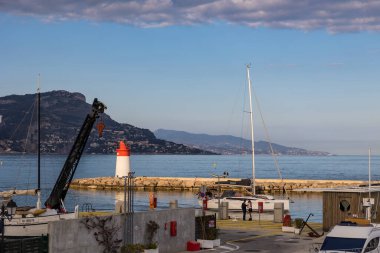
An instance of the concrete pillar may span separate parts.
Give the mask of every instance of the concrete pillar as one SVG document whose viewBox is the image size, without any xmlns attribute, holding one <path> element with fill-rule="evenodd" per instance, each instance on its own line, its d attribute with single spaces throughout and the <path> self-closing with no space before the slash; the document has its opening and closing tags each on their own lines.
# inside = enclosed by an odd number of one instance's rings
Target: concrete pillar
<svg viewBox="0 0 380 253">
<path fill-rule="evenodd" d="M 273 218 L 274 216 L 274 222 L 277 223 L 281 223 L 283 222 L 284 210 L 284 203 L 274 203 L 274 213 Z"/>
<path fill-rule="evenodd" d="M 178 200 L 173 200 L 169 202 L 169 208 L 174 209 L 174 208 L 178 208 Z"/>
</svg>

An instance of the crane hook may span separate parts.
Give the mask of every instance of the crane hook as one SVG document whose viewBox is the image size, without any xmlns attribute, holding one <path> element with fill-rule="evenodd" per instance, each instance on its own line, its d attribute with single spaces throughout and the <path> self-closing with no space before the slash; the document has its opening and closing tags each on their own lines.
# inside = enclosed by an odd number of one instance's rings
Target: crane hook
<svg viewBox="0 0 380 253">
<path fill-rule="evenodd" d="M 104 124 L 103 120 L 100 120 L 98 124 L 96 125 L 96 129 L 97 127 L 99 137 L 102 137 L 104 128 L 105 128 L 105 124 Z"/>
</svg>

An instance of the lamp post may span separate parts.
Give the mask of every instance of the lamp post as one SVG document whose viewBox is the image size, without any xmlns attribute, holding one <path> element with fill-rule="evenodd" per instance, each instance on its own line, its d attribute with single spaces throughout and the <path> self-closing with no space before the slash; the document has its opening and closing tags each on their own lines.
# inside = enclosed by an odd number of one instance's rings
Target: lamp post
<svg viewBox="0 0 380 253">
<path fill-rule="evenodd" d="M 219 220 L 220 218 L 221 213 L 220 206 L 221 191 L 220 182 L 220 178 L 225 178 L 229 176 L 229 173 L 225 171 L 224 171 L 222 175 L 212 174 L 213 177 L 218 178 L 218 210 Z"/>
<path fill-rule="evenodd" d="M 124 246 L 127 244 L 133 244 L 133 226 L 134 204 L 134 173 L 136 172 L 128 172 L 128 176 L 123 176 L 124 182 L 124 211 L 123 209 L 124 223 L 123 221 L 124 232 L 123 236 Z M 127 205 L 128 202 L 128 207 Z"/>
<path fill-rule="evenodd" d="M 4 237 L 5 227 L 5 218 L 6 218 L 10 221 L 11 221 L 13 216 L 15 215 L 17 206 L 15 202 L 11 199 L 7 204 L 6 207 L 2 204 L 0 216 L 1 220 L 0 225 L 0 229 L 2 234 L 1 241 L 1 253 L 5 253 Z"/>
<path fill-rule="evenodd" d="M 127 180 L 128 176 L 124 176 L 122 177 L 124 180 L 124 197 L 123 212 L 123 216 L 124 220 L 123 225 L 123 239 L 124 247 L 126 244 L 126 221 L 127 207 Z"/>
</svg>

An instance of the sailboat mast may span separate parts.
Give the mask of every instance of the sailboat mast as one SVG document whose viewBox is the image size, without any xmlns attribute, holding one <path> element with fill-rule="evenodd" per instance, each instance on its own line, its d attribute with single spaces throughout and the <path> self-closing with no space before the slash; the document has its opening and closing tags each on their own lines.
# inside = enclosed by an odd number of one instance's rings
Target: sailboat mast
<svg viewBox="0 0 380 253">
<path fill-rule="evenodd" d="M 41 148 L 40 141 L 40 123 L 41 119 L 40 106 L 40 73 L 38 76 L 37 101 L 37 148 L 37 195 L 37 199 L 36 208 L 39 209 L 41 208 L 41 184 L 40 180 L 41 178 L 40 159 L 41 161 L 40 152 Z"/>
<path fill-rule="evenodd" d="M 40 74 L 38 77 L 38 81 L 37 98 L 37 111 L 38 117 L 37 115 L 38 120 L 37 125 L 38 123 L 38 127 L 37 142 L 38 142 L 37 149 L 38 159 L 37 157 L 38 162 L 37 166 L 38 170 L 38 186 L 37 188 L 39 192 L 41 188 L 40 181 L 41 176 L 40 175 L 40 118 L 41 120 L 40 113 Z"/>
<path fill-rule="evenodd" d="M 250 77 L 250 65 L 247 65 L 247 72 L 248 88 L 249 92 L 250 112 L 250 121 L 251 135 L 251 139 L 252 159 L 252 180 L 251 185 L 252 191 L 254 195 L 256 194 L 255 187 L 255 166 L 254 141 L 254 137 L 253 120 L 253 116 L 252 97 L 252 87 Z"/>
</svg>

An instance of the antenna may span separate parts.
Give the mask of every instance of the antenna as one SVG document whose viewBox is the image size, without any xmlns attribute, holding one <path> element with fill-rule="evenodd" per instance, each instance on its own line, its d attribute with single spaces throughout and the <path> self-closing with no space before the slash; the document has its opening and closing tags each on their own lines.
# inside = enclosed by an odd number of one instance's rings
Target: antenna
<svg viewBox="0 0 380 253">
<path fill-rule="evenodd" d="M 372 210 L 371 193 L 371 149 L 369 146 L 368 153 L 368 190 L 368 198 L 365 202 L 363 198 L 363 205 L 366 209 L 366 219 L 370 221 L 371 223 L 372 215 Z"/>
<path fill-rule="evenodd" d="M 38 73 L 37 84 L 37 90 L 38 94 L 40 91 L 40 87 L 41 77 L 40 73 Z"/>
</svg>

